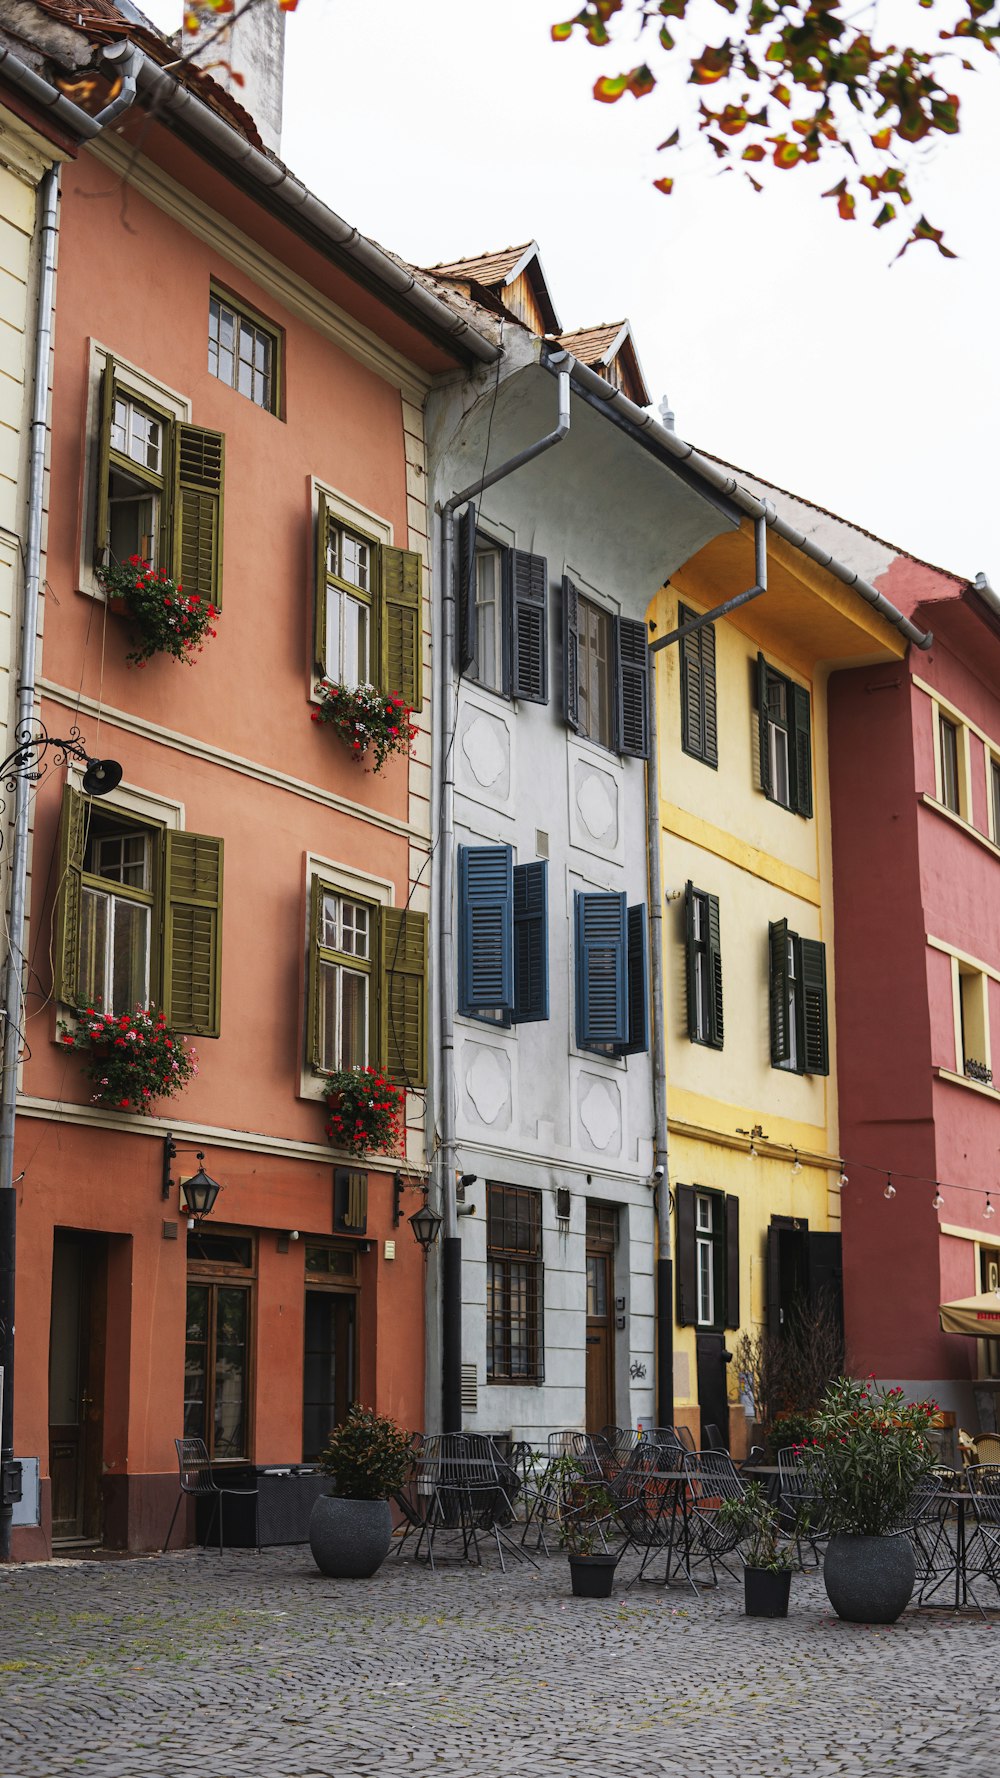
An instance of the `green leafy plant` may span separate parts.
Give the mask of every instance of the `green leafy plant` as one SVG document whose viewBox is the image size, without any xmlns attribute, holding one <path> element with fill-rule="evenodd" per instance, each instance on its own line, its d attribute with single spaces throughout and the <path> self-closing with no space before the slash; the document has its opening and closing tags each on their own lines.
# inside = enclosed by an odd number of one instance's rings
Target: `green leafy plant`
<svg viewBox="0 0 1000 1778">
<path fill-rule="evenodd" d="M 198 1072 L 196 1052 L 167 1024 L 165 1016 L 154 1008 L 137 1007 L 133 1013 L 118 1015 L 89 1008 L 76 1010 L 74 1025 L 61 1027 L 60 1043 L 86 1055 L 85 1072 L 96 1089 L 91 1103 L 148 1115 L 157 1099 L 172 1097 L 184 1089 Z"/>
<path fill-rule="evenodd" d="M 340 736 L 357 763 L 364 763 L 371 757 L 371 770 L 377 774 L 391 754 L 398 753 L 409 756 L 417 731 L 410 719 L 413 710 L 396 694 L 385 694 L 370 685 L 348 688 L 323 679 L 319 688 L 320 707 L 312 712 L 312 721 L 331 727 Z"/>
<path fill-rule="evenodd" d="M 827 1501 L 830 1529 L 857 1536 L 882 1536 L 896 1531 L 904 1523 L 916 1485 L 933 1467 L 937 1458 L 927 1435 L 938 1406 L 932 1401 L 908 1402 L 901 1387 L 886 1390 L 872 1377 L 864 1381 L 842 1377 L 831 1383 L 812 1421 L 812 1440 L 802 1445 L 801 1458 L 807 1468 L 815 1471 L 815 1486 Z"/>
<path fill-rule="evenodd" d="M 740 1538 L 742 1558 L 746 1567 L 774 1573 L 782 1572 L 794 1566 L 790 1549 L 781 1545 L 781 1526 L 777 1508 L 767 1497 L 766 1491 L 759 1481 L 750 1481 L 746 1486 L 742 1498 L 728 1498 L 722 1501 L 714 1516 L 719 1525 L 732 1531 Z"/>
<path fill-rule="evenodd" d="M 327 1137 L 334 1146 L 358 1155 L 368 1152 L 397 1153 L 402 1140 L 405 1090 L 393 1084 L 381 1069 L 369 1065 L 352 1070 L 335 1072 L 326 1078 L 324 1094 L 330 1113 L 326 1129 Z"/>
<path fill-rule="evenodd" d="M 373 1410 L 354 1403 L 344 1422 L 333 1430 L 319 1460 L 320 1469 L 333 1480 L 332 1493 L 338 1497 L 361 1500 L 385 1500 L 403 1485 L 412 1460 L 411 1438 L 389 1417 L 377 1415 Z"/>
<path fill-rule="evenodd" d="M 186 594 L 181 583 L 175 581 L 162 569 L 155 569 L 141 555 L 132 555 L 124 564 L 113 563 L 97 569 L 97 576 L 109 599 L 122 600 L 137 636 L 136 644 L 125 657 L 129 663 L 142 666 L 157 654 L 166 653 L 187 664 L 193 664 L 193 656 L 201 651 L 207 638 L 217 635 L 214 626 L 219 614 L 215 605 L 196 594 Z"/>
<path fill-rule="evenodd" d="M 616 1501 L 605 1486 L 589 1478 L 580 1462 L 572 1456 L 566 1455 L 554 1460 L 548 1471 L 550 1483 L 557 1489 L 558 1504 L 559 1543 L 569 1556 L 583 1556 L 593 1554 L 598 1546 L 604 1552 L 603 1530 L 616 1509 Z"/>
<path fill-rule="evenodd" d="M 773 1461 L 776 1461 L 779 1452 L 794 1446 L 800 1446 L 813 1437 L 813 1416 L 808 1412 L 788 1412 L 780 1415 L 773 1421 L 768 1434 L 768 1443 Z"/>
</svg>

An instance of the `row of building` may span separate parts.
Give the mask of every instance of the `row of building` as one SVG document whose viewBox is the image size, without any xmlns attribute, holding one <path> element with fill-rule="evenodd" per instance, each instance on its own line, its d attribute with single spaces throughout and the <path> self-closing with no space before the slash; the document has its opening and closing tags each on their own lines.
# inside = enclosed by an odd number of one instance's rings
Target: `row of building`
<svg viewBox="0 0 1000 1778">
<path fill-rule="evenodd" d="M 36 1558 L 73 1542 L 160 1548 L 177 1498 L 176 1437 L 203 1436 L 217 1465 L 308 1464 L 354 1399 L 419 1429 L 451 1424 L 538 1441 L 553 1429 L 675 1421 L 717 1427 L 740 1452 L 755 1405 L 732 1357 L 740 1334 L 782 1327 L 821 1297 L 843 1315 L 850 1364 L 938 1398 L 965 1423 L 983 1418 L 998 1349 L 939 1331 L 937 1304 L 996 1282 L 1000 1247 L 989 1222 L 1000 1135 L 990 1031 L 1000 1009 L 1000 602 L 986 580 L 954 576 L 689 445 L 653 410 L 629 325 L 564 331 L 534 244 L 418 271 L 335 214 L 280 163 L 280 14 L 260 8 L 239 102 L 122 0 L 26 0 L 0 30 L 0 441 L 0 712 L 9 754 L 30 683 L 44 727 L 122 765 L 118 788 L 94 801 L 74 756 L 32 785 L 26 938 L 16 975 L 16 1375 L 5 1391 L 23 1483 L 13 1554 Z M 161 1007 L 198 1050 L 198 1078 L 148 1115 L 96 1102 L 66 1030 L 78 1005 Z M 129 665 L 130 632 L 97 571 L 137 553 L 217 605 L 217 632 L 189 669 L 166 657 Z M 324 1080 L 361 1063 L 382 1066 L 407 1093 L 401 1152 L 357 1157 L 330 1145 Z M 373 774 L 316 715 L 323 680 L 401 695 L 414 710 L 414 749 Z M 222 1187 L 209 1216 L 190 1218 L 182 1187 L 199 1165 Z M 50 387 L 43 482 L 31 422 L 39 374 Z M 443 1227 L 425 1255 L 409 1223 L 425 1198 Z M 22 635 L 32 574 L 42 587 L 36 636 Z M 32 559 L 31 503 L 44 506 L 43 555 Z"/>
</svg>

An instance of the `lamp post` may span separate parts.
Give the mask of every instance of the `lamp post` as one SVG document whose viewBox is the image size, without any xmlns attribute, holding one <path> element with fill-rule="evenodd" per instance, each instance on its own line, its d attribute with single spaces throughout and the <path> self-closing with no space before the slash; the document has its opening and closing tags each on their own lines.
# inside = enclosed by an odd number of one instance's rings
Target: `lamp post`
<svg viewBox="0 0 1000 1778">
<path fill-rule="evenodd" d="M 82 789 L 90 798 L 109 794 L 121 782 L 122 768 L 117 761 L 97 759 L 88 752 L 75 724 L 66 737 L 50 736 L 43 723 L 33 718 L 20 721 L 15 731 L 16 745 L 0 766 L 0 786 L 16 795 L 3 1012 L 2 1069 L 0 1076 L 0 1561 L 9 1561 L 13 1507 L 21 1492 L 20 1468 L 14 1461 L 13 1431 L 16 1238 L 15 1225 L 16 1197 L 13 1178 L 17 1083 L 22 1036 L 29 786 L 37 784 L 48 770 L 47 750 L 55 749 L 52 763 L 59 767 L 72 758 L 86 765 Z"/>
</svg>

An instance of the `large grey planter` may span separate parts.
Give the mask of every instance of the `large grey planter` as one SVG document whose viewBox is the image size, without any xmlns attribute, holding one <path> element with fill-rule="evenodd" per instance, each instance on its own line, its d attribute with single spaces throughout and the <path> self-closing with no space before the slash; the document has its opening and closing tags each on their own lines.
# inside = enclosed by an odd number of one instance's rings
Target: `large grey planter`
<svg viewBox="0 0 1000 1778">
<path fill-rule="evenodd" d="M 313 1556 L 322 1573 L 331 1577 L 358 1578 L 372 1576 L 381 1565 L 389 1549 L 392 1535 L 392 1517 L 388 1501 L 367 1501 L 322 1495 L 313 1504 L 309 1525 L 309 1542 Z"/>
<path fill-rule="evenodd" d="M 898 1619 L 912 1595 L 915 1579 L 915 1560 L 912 1546 L 906 1535 L 867 1537 L 839 1534 L 830 1539 L 824 1562 L 824 1581 L 829 1599 L 839 1617 L 849 1622 L 868 1623 L 892 1623 Z"/>
</svg>

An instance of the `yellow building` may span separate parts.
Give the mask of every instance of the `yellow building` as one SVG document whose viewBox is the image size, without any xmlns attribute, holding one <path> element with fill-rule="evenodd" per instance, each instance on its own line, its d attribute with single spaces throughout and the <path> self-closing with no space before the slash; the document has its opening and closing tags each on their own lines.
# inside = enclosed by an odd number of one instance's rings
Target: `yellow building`
<svg viewBox="0 0 1000 1778">
<path fill-rule="evenodd" d="M 897 629 L 846 585 L 779 536 L 768 533 L 768 590 L 751 602 L 665 648 L 657 654 L 657 731 L 664 923 L 664 985 L 670 1177 L 675 1274 L 674 1417 L 698 1433 L 714 1422 L 742 1455 L 749 1423 L 733 1353 L 741 1330 L 780 1325 L 793 1304 L 839 1278 L 839 1157 L 835 1024 L 835 973 L 826 709 L 828 677 L 837 667 L 902 657 L 907 645 Z M 753 525 L 745 519 L 742 530 L 717 538 L 675 574 L 649 610 L 651 642 L 755 584 Z"/>
</svg>

